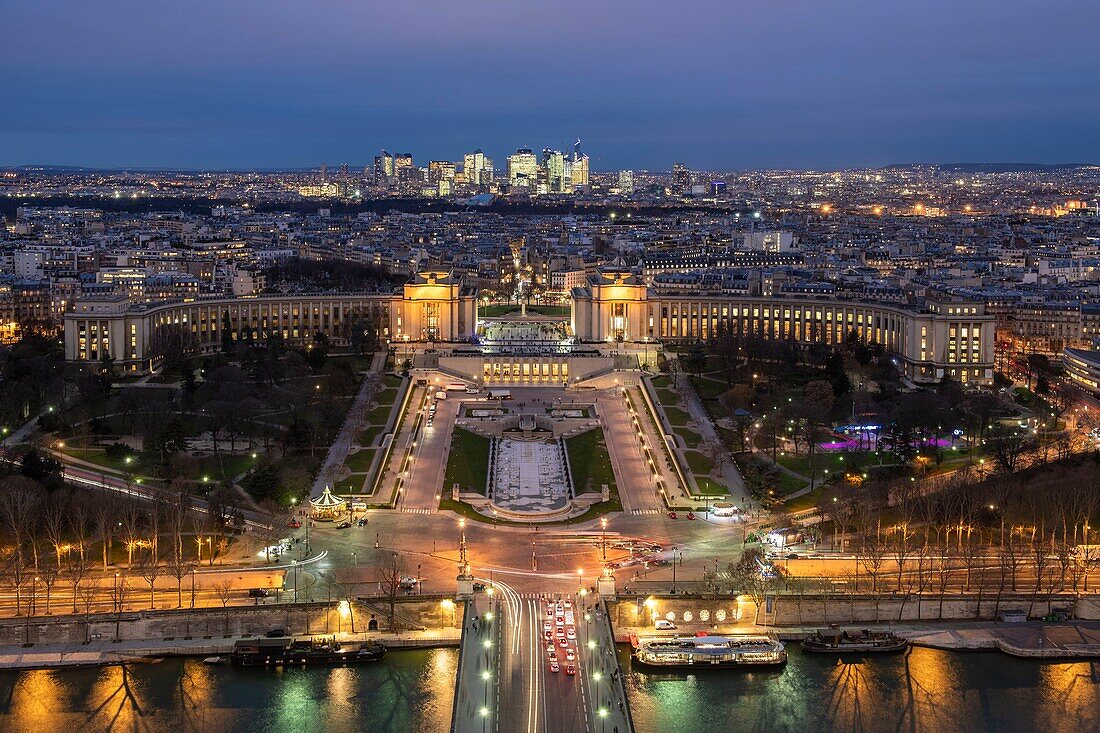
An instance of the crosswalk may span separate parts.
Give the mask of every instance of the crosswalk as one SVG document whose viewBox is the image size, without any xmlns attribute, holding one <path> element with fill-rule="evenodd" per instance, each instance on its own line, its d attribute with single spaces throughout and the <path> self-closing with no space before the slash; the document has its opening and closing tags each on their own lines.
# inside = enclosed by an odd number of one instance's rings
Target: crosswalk
<svg viewBox="0 0 1100 733">
<path fill-rule="evenodd" d="M 401 507 L 400 511 L 404 513 L 417 514 L 432 514 L 436 512 L 432 508 L 414 507 Z"/>
<path fill-rule="evenodd" d="M 648 509 L 633 509 L 632 512 L 633 515 L 648 515 L 657 514 L 661 513 L 661 510 L 657 508 L 650 508 Z"/>
</svg>

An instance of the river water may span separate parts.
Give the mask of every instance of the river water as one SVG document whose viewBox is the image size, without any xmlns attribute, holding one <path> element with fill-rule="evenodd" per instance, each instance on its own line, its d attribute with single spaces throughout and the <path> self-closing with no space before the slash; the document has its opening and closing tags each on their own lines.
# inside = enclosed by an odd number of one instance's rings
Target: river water
<svg viewBox="0 0 1100 733">
<path fill-rule="evenodd" d="M 998 653 L 959 654 L 916 648 L 903 655 L 845 659 L 802 654 L 794 644 L 786 668 L 772 672 L 656 673 L 629 668 L 625 649 L 622 655 L 631 706 L 639 733 L 710 733 L 716 731 L 759 731 L 763 733 L 836 731 L 1061 733 L 1100 731 L 1100 662 L 1042 663 L 1014 659 Z M 448 731 L 458 655 L 454 649 L 392 651 L 382 663 L 355 667 L 277 671 L 206 666 L 197 660 L 170 659 L 158 664 L 94 669 L 0 673 L 0 731 L 15 733 L 118 730 L 181 733 L 185 731 L 328 732 L 357 731 L 441 733 Z"/>
</svg>

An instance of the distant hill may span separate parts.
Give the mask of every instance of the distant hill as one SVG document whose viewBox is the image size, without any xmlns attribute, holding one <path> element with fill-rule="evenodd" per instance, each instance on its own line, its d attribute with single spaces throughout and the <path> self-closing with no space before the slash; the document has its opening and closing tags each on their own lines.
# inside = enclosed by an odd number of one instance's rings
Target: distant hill
<svg viewBox="0 0 1100 733">
<path fill-rule="evenodd" d="M 1054 172 L 1094 166 L 1094 164 L 1080 163 L 1047 164 L 1029 163 L 942 163 L 936 164 L 932 163 L 924 164 L 908 163 L 906 164 L 894 164 L 883 166 L 883 169 L 895 170 L 900 169 L 933 168 L 945 171 L 971 173 L 1003 173 L 1026 172 Z"/>
</svg>

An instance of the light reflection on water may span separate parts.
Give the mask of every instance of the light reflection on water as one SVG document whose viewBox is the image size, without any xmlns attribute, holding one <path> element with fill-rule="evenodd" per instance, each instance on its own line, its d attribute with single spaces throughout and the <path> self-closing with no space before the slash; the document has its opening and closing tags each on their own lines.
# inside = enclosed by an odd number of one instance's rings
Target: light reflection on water
<svg viewBox="0 0 1100 733">
<path fill-rule="evenodd" d="M 702 733 L 716 730 L 809 733 L 844 731 L 965 732 L 994 731 L 1019 732 L 1100 731 L 1100 662 L 1045 663 L 1014 659 L 998 653 L 959 654 L 916 648 L 905 654 L 838 658 L 826 655 L 802 654 L 797 645 L 791 645 L 789 662 L 782 671 L 717 671 L 654 673 L 647 668 L 628 669 L 629 659 L 625 649 L 620 651 L 637 731 L 668 733 Z"/>
<path fill-rule="evenodd" d="M 264 733 L 364 731 L 430 733 L 449 729 L 458 654 L 454 649 L 392 651 L 382 663 L 348 667 L 293 669 L 279 671 L 203 665 L 199 660 L 166 660 L 159 664 L 120 666 L 96 669 L 47 670 L 0 674 L 0 731 L 15 733 L 41 733 L 45 731 L 147 731 L 151 733 L 181 733 L 193 731 L 253 731 Z"/>
<path fill-rule="evenodd" d="M 631 670 L 625 650 L 622 655 L 630 699 L 638 733 L 709 733 L 713 731 L 760 731 L 764 733 L 821 733 L 837 731 L 944 732 L 1068 733 L 1100 730 L 1100 662 L 1045 663 L 1017 660 L 996 653 L 956 654 L 916 648 L 905 654 L 862 658 L 804 655 L 792 644 L 789 663 L 782 671 L 671 673 Z M 382 664 L 278 671 L 207 666 L 196 660 L 167 660 L 160 664 L 96 669 L 0 673 L 0 732 L 39 733 L 46 731 L 144 731 L 162 733 L 200 731 L 277 733 L 362 731 L 432 733 L 449 730 L 458 654 L 454 649 L 391 652 Z"/>
</svg>

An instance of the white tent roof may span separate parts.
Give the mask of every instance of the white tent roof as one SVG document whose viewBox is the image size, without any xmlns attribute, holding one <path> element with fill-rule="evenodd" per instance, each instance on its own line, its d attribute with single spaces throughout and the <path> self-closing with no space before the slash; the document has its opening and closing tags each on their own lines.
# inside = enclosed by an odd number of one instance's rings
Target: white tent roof
<svg viewBox="0 0 1100 733">
<path fill-rule="evenodd" d="M 346 503 L 345 499 L 333 495 L 329 487 L 326 486 L 321 496 L 310 500 L 311 505 L 316 508 L 329 508 L 341 506 Z"/>
</svg>

